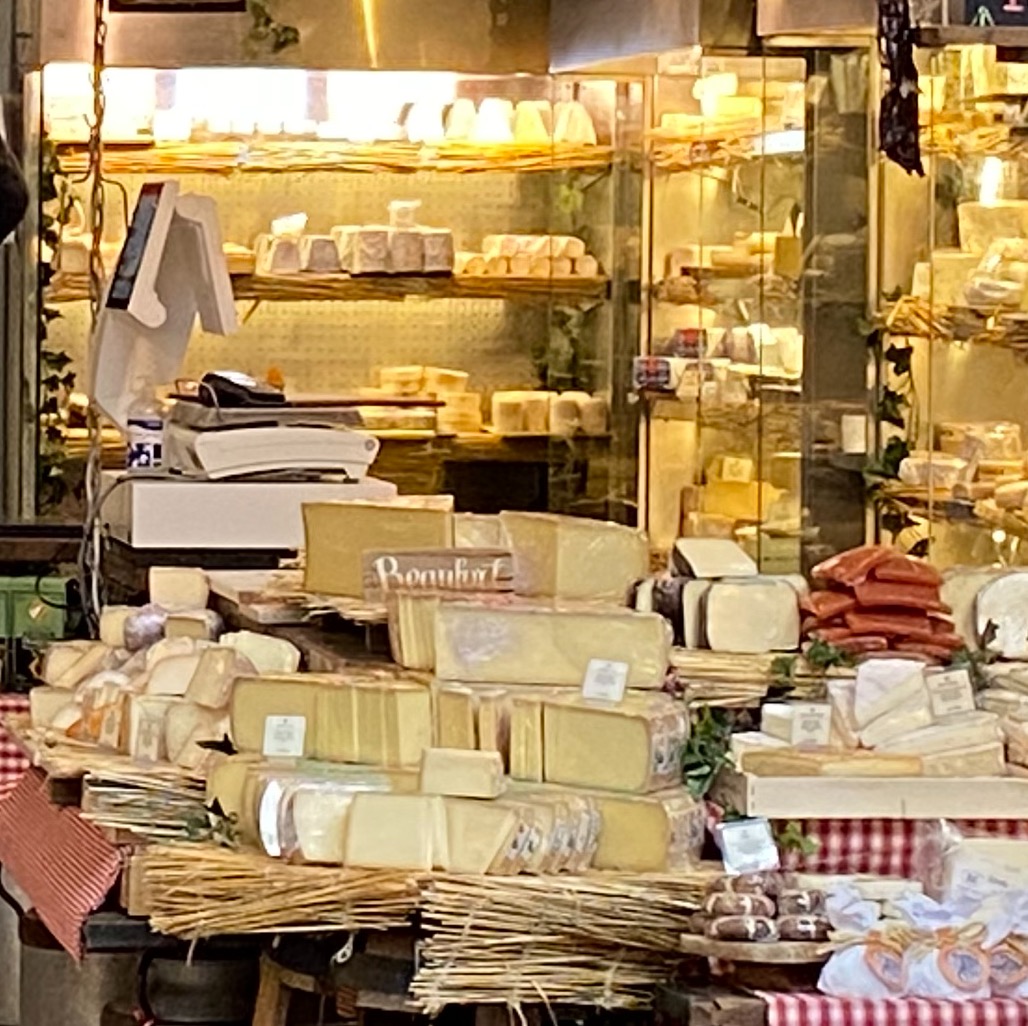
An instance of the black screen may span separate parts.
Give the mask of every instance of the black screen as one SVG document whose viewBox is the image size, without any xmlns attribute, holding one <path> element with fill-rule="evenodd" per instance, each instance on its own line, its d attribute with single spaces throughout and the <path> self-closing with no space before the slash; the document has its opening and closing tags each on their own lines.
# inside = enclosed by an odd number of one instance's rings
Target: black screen
<svg viewBox="0 0 1028 1026">
<path fill-rule="evenodd" d="M 107 307 L 115 309 L 127 310 L 138 275 L 141 263 L 152 229 L 163 187 L 160 183 L 148 183 L 142 187 L 125 243 L 121 252 L 107 300 Z"/>
<path fill-rule="evenodd" d="M 990 25 L 1013 25 L 1028 26 L 1028 0 L 966 0 L 966 19 L 968 24 Z"/>
</svg>

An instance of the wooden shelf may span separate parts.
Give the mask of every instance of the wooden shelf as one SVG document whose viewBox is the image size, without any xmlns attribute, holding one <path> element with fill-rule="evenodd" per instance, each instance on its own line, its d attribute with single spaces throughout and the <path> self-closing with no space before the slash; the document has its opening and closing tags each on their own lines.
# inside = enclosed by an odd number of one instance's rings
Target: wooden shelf
<svg viewBox="0 0 1028 1026">
<path fill-rule="evenodd" d="M 570 304 L 601 301 L 608 297 L 609 283 L 606 278 L 531 278 L 459 276 L 448 277 L 367 277 L 353 278 L 343 275 L 296 274 L 287 276 L 268 276 L 246 275 L 232 277 L 235 299 L 277 302 L 308 301 L 401 301 L 409 299 L 439 300 L 493 299 L 521 302 L 561 303 Z M 59 303 L 88 299 L 88 280 L 85 276 L 57 274 L 45 295 L 46 302 Z"/>
<path fill-rule="evenodd" d="M 329 172 L 410 174 L 423 171 L 462 174 L 485 173 L 539 173 L 573 170 L 602 170 L 610 167 L 614 155 L 610 146 L 584 146 L 561 143 L 541 146 L 498 144 L 486 147 L 454 142 L 433 147 L 404 143 L 366 145 L 298 140 L 291 142 L 255 142 L 231 141 L 168 144 L 108 145 L 104 155 L 104 171 L 109 174 L 267 174 Z M 63 173 L 77 175 L 86 172 L 88 160 L 86 147 L 76 144 L 61 144 L 58 149 Z"/>
</svg>

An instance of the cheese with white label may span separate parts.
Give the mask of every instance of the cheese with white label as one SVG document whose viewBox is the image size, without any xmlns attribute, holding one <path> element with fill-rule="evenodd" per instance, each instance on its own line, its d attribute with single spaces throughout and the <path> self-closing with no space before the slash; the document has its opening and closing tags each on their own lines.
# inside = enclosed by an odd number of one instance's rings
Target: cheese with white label
<svg viewBox="0 0 1028 1026">
<path fill-rule="evenodd" d="M 683 707 L 668 696 L 627 699 L 617 706 L 593 703 L 576 697 L 546 701 L 543 707 L 544 771 L 547 782 L 627 792 L 648 792 L 665 788 L 679 780 L 681 753 L 688 736 L 688 721 Z"/>
<path fill-rule="evenodd" d="M 306 723 L 303 757 L 312 757 L 314 753 L 316 732 L 314 728 L 320 682 L 319 678 L 306 675 L 296 675 L 291 677 L 272 677 L 240 678 L 235 682 L 231 700 L 231 720 L 232 738 L 237 750 L 245 752 L 263 752 L 267 717 L 302 717 Z"/>
<path fill-rule="evenodd" d="M 495 608 L 456 602 L 441 605 L 436 623 L 436 673 L 443 679 L 500 684 L 540 684 L 581 686 L 591 660 L 603 660 L 628 663 L 628 688 L 658 689 L 663 686 L 671 648 L 671 629 L 662 616 L 625 610 L 568 610 L 515 607 Z"/>
<path fill-rule="evenodd" d="M 29 695 L 31 723 L 34 728 L 44 728 L 49 726 L 60 712 L 70 706 L 78 707 L 74 695 L 66 689 L 61 689 L 43 685 L 32 688 Z"/>
<path fill-rule="evenodd" d="M 421 755 L 420 788 L 423 793 L 457 797 L 493 799 L 503 793 L 505 781 L 503 763 L 498 753 L 458 749 L 426 748 Z"/>
<path fill-rule="evenodd" d="M 456 685 L 443 684 L 436 687 L 434 696 L 435 710 L 435 742 L 437 747 L 452 749 L 477 749 L 476 716 L 476 696 L 472 689 Z"/>
<path fill-rule="evenodd" d="M 622 603 L 630 585 L 647 574 L 649 567 L 649 545 L 645 534 L 635 529 L 613 523 L 546 513 L 502 512 L 500 519 L 514 556 L 515 572 L 515 590 L 522 595 Z"/>
<path fill-rule="evenodd" d="M 890 712 L 915 696 L 923 694 L 927 697 L 923 664 L 899 659 L 876 659 L 861 664 L 858 668 L 854 691 L 853 710 L 854 721 L 858 729 L 862 729 L 875 720 Z"/>
<path fill-rule="evenodd" d="M 498 861 L 515 843 L 520 822 L 517 812 L 508 806 L 496 803 L 456 799 L 447 799 L 444 804 L 447 830 L 447 854 L 443 868 L 450 872 L 481 875 L 490 871 Z"/>
<path fill-rule="evenodd" d="M 350 809 L 346 833 L 345 864 L 352 867 L 417 870 L 427 872 L 433 869 L 437 810 L 440 799 L 434 796 L 361 793 L 355 796 Z"/>
<path fill-rule="evenodd" d="M 1001 739 L 1000 721 L 997 715 L 982 710 L 943 717 L 933 724 L 920 729 L 907 731 L 879 744 L 879 750 L 884 751 L 925 755 L 939 754 L 996 743 Z"/>
<path fill-rule="evenodd" d="M 306 541 L 305 590 L 314 594 L 337 595 L 359 598 L 363 596 L 363 556 L 366 551 L 396 551 L 453 547 L 454 536 L 452 496 L 430 496 L 426 497 L 406 497 L 387 503 L 345 501 L 341 502 L 308 504 L 303 507 Z"/>
<path fill-rule="evenodd" d="M 228 647 L 220 646 L 206 649 L 199 654 L 196 667 L 185 694 L 187 700 L 204 707 L 218 709 L 226 707 L 231 699 L 233 684 L 238 677 L 253 676 L 258 672 L 253 664 L 240 652 Z"/>
<path fill-rule="evenodd" d="M 207 574 L 200 568 L 168 567 L 155 567 L 149 569 L 149 593 L 151 602 L 169 612 L 188 611 L 202 609 L 207 606 L 210 590 Z"/>
<path fill-rule="evenodd" d="M 996 742 L 921 756 L 924 776 L 969 778 L 978 777 L 1003 776 L 1007 772 L 1003 744 L 1000 740 Z"/>
<path fill-rule="evenodd" d="M 253 664 L 259 674 L 292 674 L 298 671 L 302 654 L 297 647 L 287 640 L 269 635 L 244 630 L 239 632 L 224 634 L 220 639 L 220 644 L 237 650 Z"/>
<path fill-rule="evenodd" d="M 384 746 L 383 765 L 400 767 L 419 765 L 424 751 L 432 746 L 433 733 L 432 700 L 429 688 L 425 686 L 396 682 L 383 686 Z"/>
<path fill-rule="evenodd" d="M 931 726 L 934 721 L 927 689 L 923 685 L 919 691 L 912 693 L 909 697 L 861 728 L 859 735 L 862 747 L 884 750 L 890 741 L 914 731 Z"/>
<path fill-rule="evenodd" d="M 544 779 L 543 720 L 542 700 L 524 696 L 513 696 L 511 705 L 510 772 L 512 777 L 522 780 L 540 782 Z"/>
<path fill-rule="evenodd" d="M 168 616 L 165 622 L 165 637 L 172 639 L 182 637 L 204 640 L 214 640 L 222 629 L 222 618 L 213 610 L 205 609 L 189 612 L 174 613 Z"/>
<path fill-rule="evenodd" d="M 736 581 L 719 581 L 712 584 L 705 598 L 706 613 L 705 620 L 707 643 L 713 651 L 740 653 L 758 653 L 795 650 L 799 647 L 800 625 L 798 596 L 790 584 L 780 579 L 767 577 L 755 577 Z"/>
<path fill-rule="evenodd" d="M 99 625 L 99 636 L 101 642 L 113 649 L 126 648 L 125 627 L 126 621 L 138 611 L 136 607 L 124 606 L 108 606 L 101 610 Z"/>
</svg>

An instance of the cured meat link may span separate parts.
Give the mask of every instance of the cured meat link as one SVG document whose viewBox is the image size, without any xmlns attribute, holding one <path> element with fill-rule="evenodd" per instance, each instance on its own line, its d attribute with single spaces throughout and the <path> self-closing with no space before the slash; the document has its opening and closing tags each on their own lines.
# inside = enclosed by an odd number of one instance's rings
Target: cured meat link
<svg viewBox="0 0 1028 1026">
<path fill-rule="evenodd" d="M 940 600 L 938 588 L 873 581 L 856 585 L 855 590 L 858 605 L 865 608 L 876 607 L 889 607 L 943 610 L 947 608 Z"/>
<path fill-rule="evenodd" d="M 851 586 L 865 581 L 871 570 L 894 556 L 894 551 L 882 546 L 864 546 L 843 552 L 824 561 L 813 568 L 812 575 L 815 579 L 821 579 Z"/>
<path fill-rule="evenodd" d="M 930 565 L 907 556 L 895 555 L 872 569 L 871 576 L 874 580 L 897 583 L 914 584 L 936 587 L 941 586 L 942 578 L 938 571 Z"/>
<path fill-rule="evenodd" d="M 803 608 L 811 613 L 819 620 L 825 620 L 842 614 L 856 607 L 856 599 L 850 595 L 840 592 L 819 591 L 810 593 L 803 599 Z"/>
<path fill-rule="evenodd" d="M 929 618 L 908 613 L 889 613 L 882 611 L 862 611 L 858 610 L 845 614 L 845 619 L 848 627 L 856 634 L 870 634 L 900 637 L 908 636 L 913 632 L 929 632 Z"/>
</svg>

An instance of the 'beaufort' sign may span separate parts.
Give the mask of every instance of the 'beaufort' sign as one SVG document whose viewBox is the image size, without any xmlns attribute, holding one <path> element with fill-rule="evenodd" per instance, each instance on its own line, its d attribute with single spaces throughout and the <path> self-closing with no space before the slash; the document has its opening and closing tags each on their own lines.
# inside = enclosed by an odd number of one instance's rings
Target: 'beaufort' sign
<svg viewBox="0 0 1028 1026">
<path fill-rule="evenodd" d="M 513 592 L 513 559 L 510 551 L 485 549 L 433 549 L 429 550 L 373 551 L 365 552 L 363 559 L 363 587 L 365 599 L 379 602 L 386 593 L 399 589 L 451 593 L 474 592 Z"/>
</svg>

